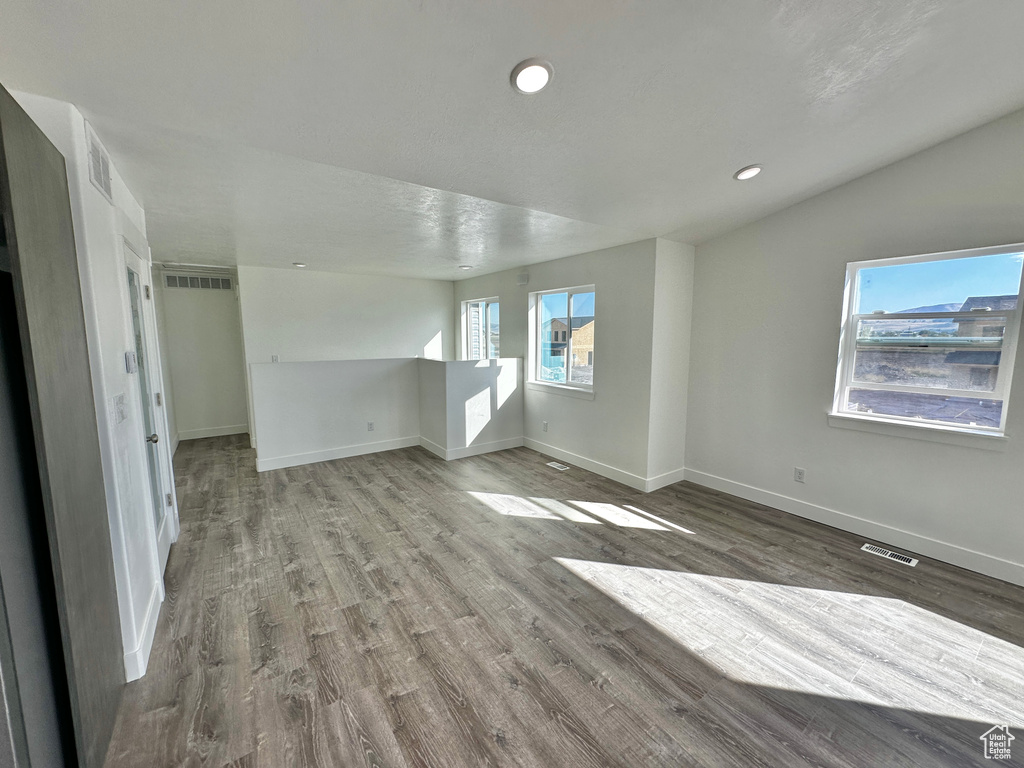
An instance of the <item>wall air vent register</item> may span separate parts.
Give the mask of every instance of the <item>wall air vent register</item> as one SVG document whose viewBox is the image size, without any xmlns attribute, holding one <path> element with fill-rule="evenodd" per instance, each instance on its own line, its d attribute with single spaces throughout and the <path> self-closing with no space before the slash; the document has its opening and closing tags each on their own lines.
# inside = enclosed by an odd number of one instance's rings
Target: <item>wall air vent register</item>
<svg viewBox="0 0 1024 768">
<path fill-rule="evenodd" d="M 196 276 L 192 275 L 168 275 L 165 275 L 165 283 L 168 288 L 183 288 L 228 290 L 232 289 L 233 285 L 231 278 L 225 277 Z"/>
</svg>

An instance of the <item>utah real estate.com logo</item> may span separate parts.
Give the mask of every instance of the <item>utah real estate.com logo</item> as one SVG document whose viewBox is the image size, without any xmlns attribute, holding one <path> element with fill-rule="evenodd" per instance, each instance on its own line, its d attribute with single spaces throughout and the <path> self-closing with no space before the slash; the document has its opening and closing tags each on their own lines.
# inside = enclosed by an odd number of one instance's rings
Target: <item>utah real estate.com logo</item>
<svg viewBox="0 0 1024 768">
<path fill-rule="evenodd" d="M 995 726 L 990 729 L 980 737 L 984 744 L 984 758 L 992 760 L 1007 760 L 1011 759 L 1011 742 L 1016 739 L 1010 732 L 1008 726 L 1003 725 L 1001 726 Z"/>
</svg>

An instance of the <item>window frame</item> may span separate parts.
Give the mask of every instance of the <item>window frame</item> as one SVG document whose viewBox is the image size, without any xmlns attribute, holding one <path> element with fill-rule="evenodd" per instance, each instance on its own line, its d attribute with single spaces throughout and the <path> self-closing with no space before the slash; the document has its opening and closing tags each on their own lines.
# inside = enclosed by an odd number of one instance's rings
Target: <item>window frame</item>
<svg viewBox="0 0 1024 768">
<path fill-rule="evenodd" d="M 530 292 L 529 297 L 530 320 L 529 339 L 529 376 L 528 383 L 581 395 L 593 394 L 596 378 L 596 370 L 589 384 L 571 381 L 572 359 L 572 304 L 573 296 L 577 294 L 593 293 L 595 297 L 594 302 L 594 319 L 596 323 L 596 287 L 592 284 Z M 566 346 L 564 351 L 566 378 L 565 382 L 552 382 L 540 378 L 539 374 L 541 349 L 543 349 L 543 324 L 541 316 L 541 297 L 549 295 L 567 293 L 567 315 Z"/>
<path fill-rule="evenodd" d="M 1014 310 L 997 310 L 983 314 L 979 312 L 879 313 L 853 314 L 859 303 L 859 274 L 862 269 L 1008 254 L 1024 253 L 1024 242 L 999 246 L 851 262 L 847 264 L 836 381 L 832 406 L 829 416 L 879 424 L 920 427 L 939 432 L 962 433 L 1004 438 L 1009 406 L 1010 390 L 1020 335 L 1024 297 L 1024 269 L 1017 290 L 1017 302 Z M 980 316 L 1005 319 L 996 381 L 992 391 L 980 391 L 945 388 L 932 388 L 903 384 L 879 384 L 854 381 L 858 322 L 864 319 L 898 318 L 902 320 L 927 319 L 976 319 Z M 850 389 L 858 389 L 903 392 L 984 400 L 997 400 L 1001 402 L 1000 423 L 997 427 L 920 418 L 858 412 L 847 409 Z"/>
<path fill-rule="evenodd" d="M 463 301 L 462 306 L 462 360 L 484 360 L 500 358 L 500 297 L 489 297 Z M 483 357 L 475 358 L 470 356 L 471 348 L 470 317 L 470 306 L 477 304 L 483 304 L 483 329 L 484 337 L 482 343 Z M 492 357 L 490 353 L 489 332 L 491 309 L 491 305 L 497 305 L 499 309 L 499 333 L 498 354 Z"/>
</svg>

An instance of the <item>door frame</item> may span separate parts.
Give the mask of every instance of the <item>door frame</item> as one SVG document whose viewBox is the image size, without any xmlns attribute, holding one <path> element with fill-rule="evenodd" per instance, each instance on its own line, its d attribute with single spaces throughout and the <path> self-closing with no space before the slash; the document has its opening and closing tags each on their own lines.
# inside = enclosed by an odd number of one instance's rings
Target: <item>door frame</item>
<svg viewBox="0 0 1024 768">
<path fill-rule="evenodd" d="M 141 277 L 143 295 L 148 287 L 148 296 L 142 295 L 144 334 L 143 340 L 147 368 L 150 373 L 153 390 L 160 392 L 161 404 L 147 404 L 152 408 L 160 439 L 157 445 L 160 493 L 161 499 L 170 494 L 171 504 L 166 507 L 162 505 L 159 525 L 155 529 L 160 583 L 168 560 L 170 546 L 177 540 L 180 530 L 177 499 L 175 489 L 166 402 L 167 394 L 165 390 L 156 323 L 155 298 L 149 247 L 145 238 L 123 213 L 118 212 L 123 268 L 121 276 L 122 298 L 129 326 L 126 330 L 134 340 L 134 331 L 131 327 L 131 310 L 127 272 L 129 268 Z M 139 400 L 138 409 L 139 424 L 146 424 L 142 408 L 148 406 Z"/>
</svg>

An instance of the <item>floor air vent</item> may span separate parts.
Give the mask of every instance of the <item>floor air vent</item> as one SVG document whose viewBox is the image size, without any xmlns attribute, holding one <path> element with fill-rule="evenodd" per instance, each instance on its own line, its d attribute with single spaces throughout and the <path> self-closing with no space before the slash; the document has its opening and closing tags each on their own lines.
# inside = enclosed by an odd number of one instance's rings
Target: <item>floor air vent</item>
<svg viewBox="0 0 1024 768">
<path fill-rule="evenodd" d="M 552 461 L 547 463 L 547 465 L 556 469 L 560 471 L 565 471 L 570 469 L 570 467 L 566 465 L 556 462 Z"/>
<path fill-rule="evenodd" d="M 919 561 L 914 558 L 886 549 L 873 545 L 865 543 L 861 549 L 870 553 L 890 559 L 911 566 L 916 566 Z"/>
</svg>

